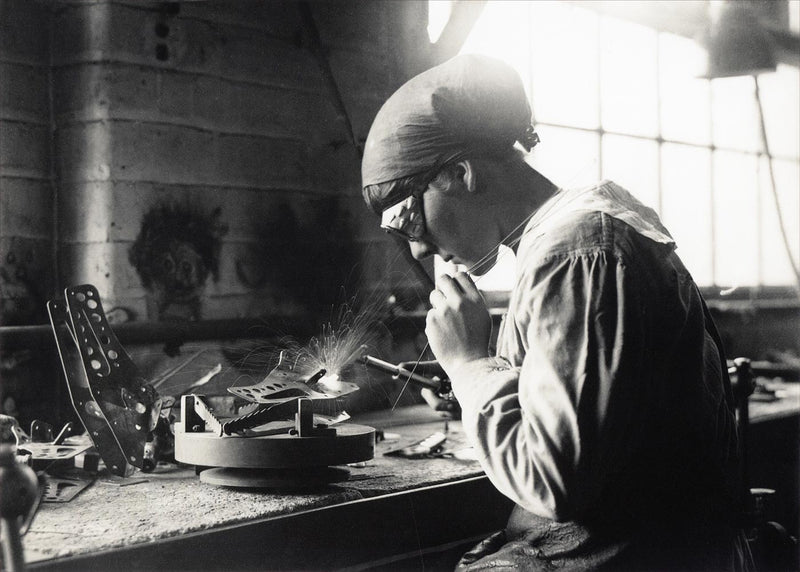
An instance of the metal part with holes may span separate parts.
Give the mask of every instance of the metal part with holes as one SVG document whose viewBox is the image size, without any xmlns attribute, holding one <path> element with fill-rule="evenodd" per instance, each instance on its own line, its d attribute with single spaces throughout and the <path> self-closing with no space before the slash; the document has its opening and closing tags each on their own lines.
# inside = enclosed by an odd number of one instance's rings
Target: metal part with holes
<svg viewBox="0 0 800 572">
<path fill-rule="evenodd" d="M 93 447 L 91 443 L 78 445 L 70 444 L 66 444 L 56 445 L 52 443 L 43 443 L 29 442 L 18 446 L 18 451 L 27 452 L 31 454 L 34 461 L 47 461 L 47 462 L 68 460 Z"/>
<path fill-rule="evenodd" d="M 44 475 L 44 489 L 42 497 L 42 502 L 55 503 L 67 502 L 73 499 L 80 492 L 92 484 L 93 480 L 76 479 Z"/>
<path fill-rule="evenodd" d="M 80 358 L 80 352 L 67 311 L 66 304 L 61 300 L 50 300 L 47 305 L 59 355 L 73 406 L 79 418 L 86 429 L 107 467 L 115 474 L 122 476 L 128 476 L 134 472 L 134 466 L 128 462 L 110 426 L 89 387 L 89 383 Z"/>
<path fill-rule="evenodd" d="M 338 376 L 326 376 L 326 370 L 320 370 L 310 374 L 299 371 L 285 359 L 285 354 L 281 352 L 278 365 L 259 383 L 254 385 L 231 387 L 228 391 L 250 402 L 263 403 L 274 403 L 292 397 L 308 397 L 314 399 L 337 399 L 354 392 L 359 389 L 358 385 L 338 380 Z"/>
<path fill-rule="evenodd" d="M 74 430 L 74 426 L 71 422 L 66 424 L 55 438 L 53 435 L 52 425 L 35 419 L 31 425 L 31 436 L 26 435 L 18 426 L 12 426 L 12 432 L 16 441 L 17 455 L 30 455 L 29 463 L 34 470 L 41 470 L 56 462 L 69 460 L 88 450 L 92 447 L 92 441 L 84 435 L 71 438 L 69 443 L 66 442 L 67 438 Z"/>
<path fill-rule="evenodd" d="M 91 284 L 65 288 L 65 300 L 52 300 L 48 302 L 48 310 L 73 405 L 105 463 L 114 474 L 126 476 L 133 472 L 133 467 L 143 467 L 145 460 L 145 445 L 158 419 L 160 411 L 160 400 L 154 389 L 139 374 L 136 367 L 112 331 L 104 313 L 98 292 Z"/>
</svg>

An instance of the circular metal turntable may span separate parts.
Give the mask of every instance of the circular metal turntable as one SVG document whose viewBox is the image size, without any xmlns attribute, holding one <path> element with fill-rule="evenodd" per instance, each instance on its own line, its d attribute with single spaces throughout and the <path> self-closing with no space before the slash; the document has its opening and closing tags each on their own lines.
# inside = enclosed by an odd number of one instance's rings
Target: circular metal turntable
<svg viewBox="0 0 800 572">
<path fill-rule="evenodd" d="M 176 461 L 201 466 L 200 481 L 221 486 L 280 489 L 305 489 L 348 479 L 349 471 L 334 466 L 366 461 L 374 457 L 375 431 L 372 427 L 352 424 L 337 424 L 333 427 L 323 424 L 314 424 L 311 400 L 301 399 L 258 410 L 228 421 L 215 417 L 202 396 L 188 395 L 182 397 L 181 420 L 175 427 L 175 457 Z M 233 432 L 247 425 L 256 425 L 271 416 L 280 418 L 295 410 L 294 421 L 279 422 L 280 428 L 255 433 L 251 431 Z"/>
<path fill-rule="evenodd" d="M 300 436 L 287 433 L 267 436 L 218 436 L 211 432 L 183 432 L 176 429 L 175 458 L 181 462 L 200 466 L 257 469 L 289 469 L 331 466 L 366 461 L 374 457 L 375 430 L 370 427 L 352 424 L 340 424 L 335 427 L 335 434 L 320 436 Z"/>
<path fill-rule="evenodd" d="M 334 483 L 347 481 L 350 473 L 347 469 L 336 467 L 315 467 L 303 469 L 261 469 L 227 468 L 220 467 L 203 470 L 200 474 L 200 481 L 212 485 L 237 488 L 260 489 L 268 489 L 272 491 L 291 492 L 299 492 L 318 489 Z"/>
</svg>

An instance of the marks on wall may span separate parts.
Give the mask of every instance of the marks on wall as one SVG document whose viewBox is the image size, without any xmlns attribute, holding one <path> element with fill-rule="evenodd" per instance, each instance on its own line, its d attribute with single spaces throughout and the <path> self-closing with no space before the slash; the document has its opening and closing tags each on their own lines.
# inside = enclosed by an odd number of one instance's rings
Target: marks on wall
<svg viewBox="0 0 800 572">
<path fill-rule="evenodd" d="M 221 207 L 208 211 L 199 206 L 182 203 L 163 203 L 153 207 L 144 214 L 138 236 L 129 251 L 129 260 L 136 270 L 148 295 L 148 317 L 152 320 L 199 320 L 202 316 L 202 296 L 209 276 L 216 281 L 219 276 L 219 260 L 222 237 L 227 233 L 227 225 L 221 221 Z"/>
<path fill-rule="evenodd" d="M 13 325 L 25 325 L 45 323 L 47 319 L 45 303 L 50 281 L 50 257 L 46 246 L 40 242 L 15 237 L 3 242 L 0 252 L 0 324 L 8 326 Z"/>
<path fill-rule="evenodd" d="M 358 259 L 351 221 L 334 196 L 306 202 L 278 203 L 255 226 L 256 240 L 236 259 L 236 271 L 239 281 L 250 288 L 271 290 L 287 303 L 312 314 L 353 297 L 357 278 L 356 266 Z"/>
</svg>

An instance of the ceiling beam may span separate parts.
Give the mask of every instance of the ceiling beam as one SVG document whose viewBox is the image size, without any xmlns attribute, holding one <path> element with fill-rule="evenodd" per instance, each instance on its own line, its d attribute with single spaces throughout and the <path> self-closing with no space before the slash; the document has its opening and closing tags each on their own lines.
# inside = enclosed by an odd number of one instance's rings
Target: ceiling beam
<svg viewBox="0 0 800 572">
<path fill-rule="evenodd" d="M 442 62 L 458 54 L 484 8 L 487 0 L 455 0 L 452 5 L 449 19 L 436 43 L 431 46 L 434 64 Z"/>
</svg>

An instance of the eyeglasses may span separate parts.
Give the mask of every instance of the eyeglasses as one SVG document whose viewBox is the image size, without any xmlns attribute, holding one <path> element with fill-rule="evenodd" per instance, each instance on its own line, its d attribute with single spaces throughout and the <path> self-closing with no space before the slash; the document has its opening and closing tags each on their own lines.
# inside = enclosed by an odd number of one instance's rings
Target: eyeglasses
<svg viewBox="0 0 800 572">
<path fill-rule="evenodd" d="M 382 211 L 381 228 L 390 233 L 400 236 L 408 241 L 415 242 L 421 239 L 426 230 L 422 208 L 422 192 L 413 194 L 400 202 Z"/>
</svg>

